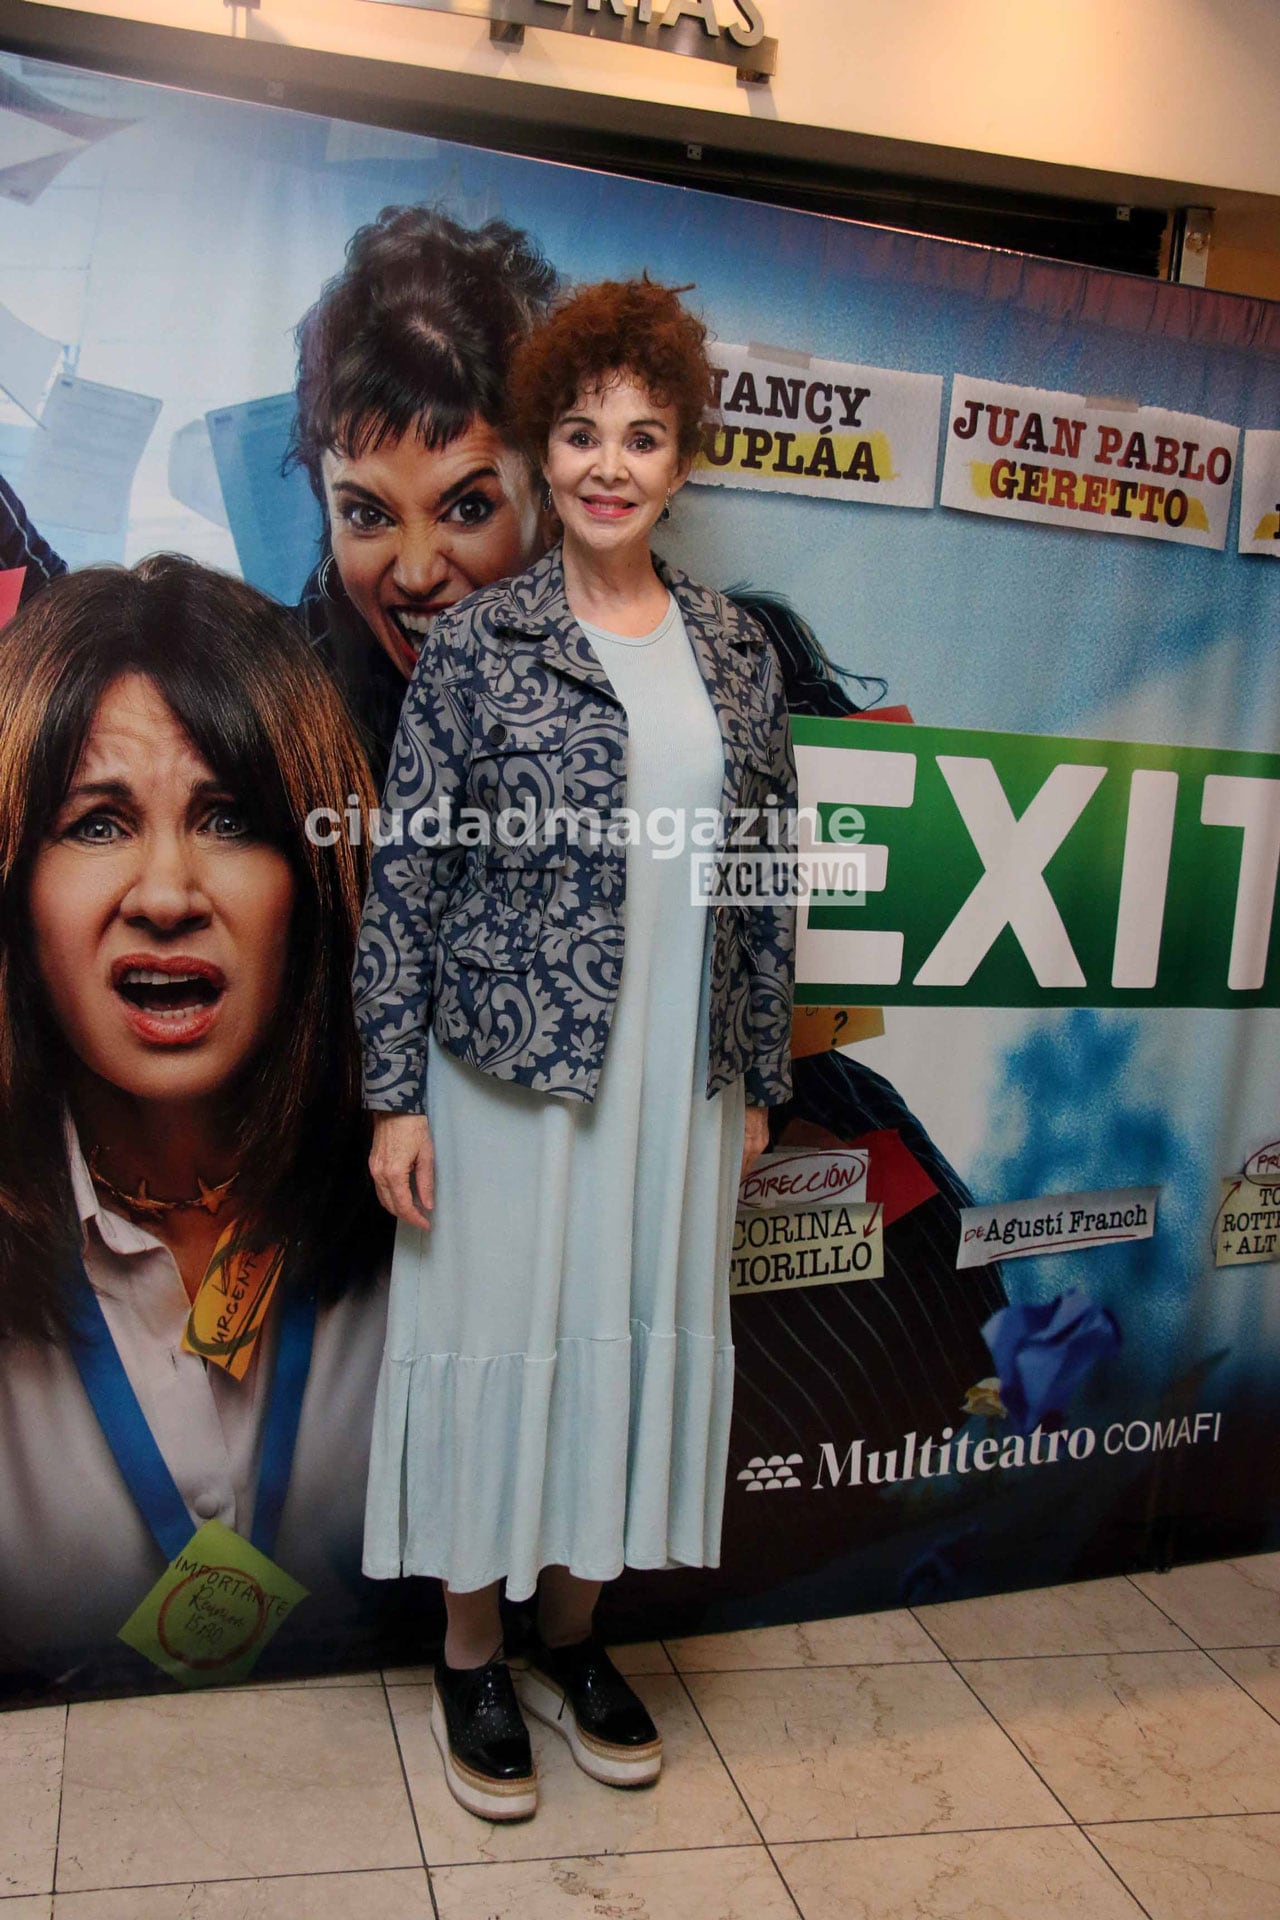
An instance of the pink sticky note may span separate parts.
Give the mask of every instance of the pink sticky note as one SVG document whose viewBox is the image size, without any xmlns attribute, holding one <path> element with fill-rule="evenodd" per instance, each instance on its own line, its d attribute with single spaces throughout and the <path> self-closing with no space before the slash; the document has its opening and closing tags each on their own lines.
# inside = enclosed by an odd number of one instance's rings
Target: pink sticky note
<svg viewBox="0 0 1280 1920">
<path fill-rule="evenodd" d="M 16 569 L 0 570 L 0 626 L 5 625 L 17 610 L 26 571 L 25 566 Z"/>
</svg>

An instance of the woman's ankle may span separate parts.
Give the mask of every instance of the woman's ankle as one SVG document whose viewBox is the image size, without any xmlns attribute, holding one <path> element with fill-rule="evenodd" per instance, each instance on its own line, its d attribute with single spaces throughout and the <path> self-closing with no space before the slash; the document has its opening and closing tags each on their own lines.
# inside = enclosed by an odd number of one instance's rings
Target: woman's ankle
<svg viewBox="0 0 1280 1920">
<path fill-rule="evenodd" d="M 480 1668 L 503 1654 L 503 1631 L 498 1602 L 498 1587 L 494 1586 L 464 1593 L 454 1593 L 445 1588 L 447 1624 L 443 1650 L 446 1664 L 453 1670 Z"/>
<path fill-rule="evenodd" d="M 445 1664 L 453 1671 L 477 1669 L 504 1655 L 502 1638 L 477 1640 L 460 1635 L 455 1639 L 447 1633 L 442 1648 Z"/>
<path fill-rule="evenodd" d="M 554 1566 L 545 1569 L 539 1583 L 536 1625 L 539 1640 L 544 1647 L 556 1650 L 580 1644 L 591 1636 L 594 1628 L 594 1616 L 601 1590 L 601 1583 L 579 1579 L 563 1567 Z"/>
<path fill-rule="evenodd" d="M 590 1638 L 593 1630 L 590 1622 L 584 1630 L 577 1624 L 564 1632 L 549 1631 L 539 1620 L 536 1631 L 539 1644 L 549 1651 L 559 1651 L 581 1644 Z"/>
</svg>

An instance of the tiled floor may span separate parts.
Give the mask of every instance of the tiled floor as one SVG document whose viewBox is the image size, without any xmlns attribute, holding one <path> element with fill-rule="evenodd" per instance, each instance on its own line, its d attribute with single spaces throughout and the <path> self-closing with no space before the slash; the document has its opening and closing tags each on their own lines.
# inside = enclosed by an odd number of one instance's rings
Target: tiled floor
<svg viewBox="0 0 1280 1920">
<path fill-rule="evenodd" d="M 663 1728 L 667 1766 L 655 1789 L 619 1794 L 580 1775 L 558 1737 L 534 1726 L 542 1802 L 533 1823 L 497 1828 L 473 1820 L 448 1797 L 429 1730 L 430 1674 L 425 1667 L 309 1684 L 26 1711 L 0 1716 L 0 1920 L 580 1920 L 1091 1920 L 1280 1920 L 1280 1554 L 993 1599 L 632 1648 L 621 1657 Z"/>
</svg>

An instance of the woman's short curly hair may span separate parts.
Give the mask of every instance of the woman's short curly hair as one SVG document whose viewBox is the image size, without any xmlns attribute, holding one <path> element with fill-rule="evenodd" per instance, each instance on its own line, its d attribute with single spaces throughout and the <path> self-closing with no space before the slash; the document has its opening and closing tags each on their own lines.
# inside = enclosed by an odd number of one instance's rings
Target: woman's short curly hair
<svg viewBox="0 0 1280 1920">
<path fill-rule="evenodd" d="M 516 347 L 511 366 L 510 403 L 513 426 L 531 458 L 542 461 L 556 421 L 568 411 L 584 388 L 629 376 L 659 403 L 673 407 L 677 415 L 679 453 L 691 460 L 702 446 L 704 412 L 714 403 L 714 380 L 706 349 L 707 327 L 681 303 L 678 290 L 651 281 L 646 277 L 637 280 L 607 281 L 582 288 L 564 298 Z"/>
</svg>

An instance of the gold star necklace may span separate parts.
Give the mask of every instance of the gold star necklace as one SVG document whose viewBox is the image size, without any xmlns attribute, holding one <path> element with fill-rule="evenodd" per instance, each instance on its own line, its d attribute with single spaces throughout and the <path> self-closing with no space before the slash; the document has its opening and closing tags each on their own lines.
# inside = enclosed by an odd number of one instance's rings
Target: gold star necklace
<svg viewBox="0 0 1280 1920">
<path fill-rule="evenodd" d="M 197 1173 L 197 1193 L 191 1197 L 166 1198 L 150 1193 L 144 1177 L 136 1192 L 130 1192 L 118 1186 L 102 1171 L 99 1163 L 101 1148 L 95 1145 L 88 1155 L 88 1169 L 93 1182 L 128 1212 L 138 1218 L 154 1219 L 179 1210 L 203 1210 L 212 1216 L 216 1214 L 223 1200 L 237 1180 L 238 1174 L 234 1173 L 221 1183 L 210 1185 Z"/>
</svg>

